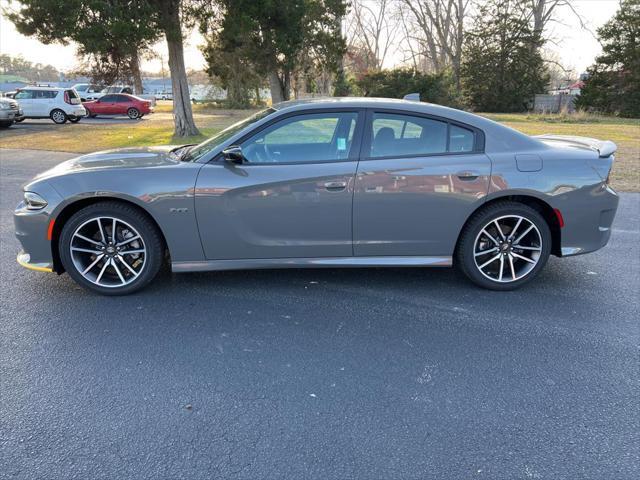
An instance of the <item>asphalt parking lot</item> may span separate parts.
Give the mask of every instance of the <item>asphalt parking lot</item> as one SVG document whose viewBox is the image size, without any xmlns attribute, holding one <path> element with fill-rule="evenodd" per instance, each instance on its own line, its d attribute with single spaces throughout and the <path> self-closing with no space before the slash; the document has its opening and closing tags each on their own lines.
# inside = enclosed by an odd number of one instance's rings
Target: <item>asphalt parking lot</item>
<svg viewBox="0 0 640 480">
<path fill-rule="evenodd" d="M 252 479 L 282 478 L 627 479 L 640 479 L 640 299 L 640 194 L 623 194 L 610 245 L 595 254 L 566 259 L 553 258 L 536 282 L 518 292 L 500 293 L 476 289 L 452 270 L 414 269 L 252 271 L 173 275 L 165 272 L 151 287 L 136 295 L 117 298 L 100 297 L 79 288 L 68 277 L 22 270 L 14 261 L 19 245 L 13 236 L 12 211 L 20 196 L 20 185 L 36 173 L 68 158 L 69 154 L 0 149 L 0 297 L 0 478 L 49 479 L 199 478 Z"/>
</svg>

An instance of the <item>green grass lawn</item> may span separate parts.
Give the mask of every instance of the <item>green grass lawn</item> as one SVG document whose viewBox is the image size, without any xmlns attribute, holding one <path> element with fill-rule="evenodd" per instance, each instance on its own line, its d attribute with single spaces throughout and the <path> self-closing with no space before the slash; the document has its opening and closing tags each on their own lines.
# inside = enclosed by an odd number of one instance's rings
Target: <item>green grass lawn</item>
<svg viewBox="0 0 640 480">
<path fill-rule="evenodd" d="M 24 148 L 84 153 L 119 147 L 195 143 L 200 142 L 229 125 L 255 112 L 248 110 L 223 110 L 200 104 L 194 106 L 195 119 L 201 133 L 198 137 L 173 138 L 173 120 L 171 114 L 171 102 L 159 102 L 155 113 L 139 121 L 126 121 L 110 124 L 92 124 L 86 120 L 77 125 L 67 123 L 61 126 L 45 123 L 24 128 L 11 128 L 0 131 L 0 148 Z M 481 114 L 489 118 L 531 135 L 548 133 L 584 136 L 614 141 L 619 146 L 612 177 L 613 187 L 625 191 L 640 191 L 640 120 L 577 114 L 573 115 L 491 114 Z"/>
</svg>

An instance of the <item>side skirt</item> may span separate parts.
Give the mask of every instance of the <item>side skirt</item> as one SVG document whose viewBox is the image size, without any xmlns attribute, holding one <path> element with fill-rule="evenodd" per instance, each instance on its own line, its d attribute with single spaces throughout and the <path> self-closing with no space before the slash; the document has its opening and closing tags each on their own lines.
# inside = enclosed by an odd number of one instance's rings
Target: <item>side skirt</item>
<svg viewBox="0 0 640 480">
<path fill-rule="evenodd" d="M 327 268 L 378 267 L 452 267 L 452 256 L 422 256 L 418 257 L 412 256 L 396 256 L 394 257 L 341 257 L 319 258 L 287 258 L 265 259 L 217 260 L 188 262 L 172 262 L 172 272 L 186 272 L 232 270 L 255 269 L 304 268 Z"/>
</svg>

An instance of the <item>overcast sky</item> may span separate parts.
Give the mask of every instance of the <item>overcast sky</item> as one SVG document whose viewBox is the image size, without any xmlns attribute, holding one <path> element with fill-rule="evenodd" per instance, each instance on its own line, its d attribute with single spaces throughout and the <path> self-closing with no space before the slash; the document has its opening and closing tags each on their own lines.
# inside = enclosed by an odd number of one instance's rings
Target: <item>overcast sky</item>
<svg viewBox="0 0 640 480">
<path fill-rule="evenodd" d="M 573 0 L 576 9 L 580 14 L 591 32 L 580 27 L 580 22 L 568 8 L 559 9 L 556 18 L 560 21 L 552 26 L 551 33 L 557 44 L 549 44 L 548 48 L 555 50 L 566 67 L 574 68 L 577 73 L 584 71 L 593 61 L 595 57 L 600 51 L 600 47 L 592 33 L 614 15 L 619 5 L 618 0 Z M 0 13 L 0 52 L 14 56 L 20 55 L 35 63 L 50 64 L 63 71 L 72 69 L 77 63 L 74 46 L 44 45 L 32 38 L 25 37 L 17 33 L 13 25 Z M 203 68 L 205 62 L 197 46 L 203 42 L 199 34 L 193 32 L 187 40 L 185 47 L 185 60 L 188 68 L 198 70 Z M 143 69 L 147 71 L 160 71 L 160 58 L 143 62 Z M 154 49 L 158 56 L 163 56 L 166 68 L 167 51 L 163 42 L 159 42 Z M 385 67 L 392 67 L 400 61 L 400 54 L 390 56 L 385 63 Z M 8 3 L 6 0 L 0 0 L 1 7 L 6 7 Z"/>
</svg>

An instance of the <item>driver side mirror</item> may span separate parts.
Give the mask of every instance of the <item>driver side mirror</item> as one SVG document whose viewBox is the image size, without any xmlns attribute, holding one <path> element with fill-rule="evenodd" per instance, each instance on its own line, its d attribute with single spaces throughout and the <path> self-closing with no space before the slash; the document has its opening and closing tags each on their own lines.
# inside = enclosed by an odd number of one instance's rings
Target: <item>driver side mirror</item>
<svg viewBox="0 0 640 480">
<path fill-rule="evenodd" d="M 222 151 L 223 156 L 226 161 L 237 164 L 241 164 L 244 163 L 245 159 L 240 146 L 230 146 Z"/>
</svg>

